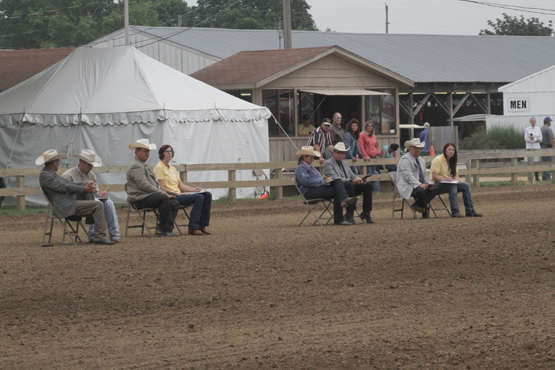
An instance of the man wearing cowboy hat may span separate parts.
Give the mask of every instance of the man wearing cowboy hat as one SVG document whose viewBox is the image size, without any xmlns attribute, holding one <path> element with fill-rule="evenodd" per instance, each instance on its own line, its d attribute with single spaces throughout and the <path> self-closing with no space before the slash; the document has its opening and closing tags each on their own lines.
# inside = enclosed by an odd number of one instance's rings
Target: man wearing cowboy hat
<svg viewBox="0 0 555 370">
<path fill-rule="evenodd" d="M 85 193 L 93 193 L 95 189 L 95 183 L 91 181 L 71 183 L 55 173 L 59 169 L 60 160 L 68 157 L 64 154 L 58 154 L 57 150 L 48 150 L 42 155 L 38 157 L 35 163 L 39 165 L 45 164 L 39 176 L 39 183 L 44 192 L 52 204 L 54 214 L 60 218 L 64 218 L 73 215 L 87 216 L 92 214 L 96 228 L 96 237 L 94 244 L 103 244 L 110 245 L 115 243 L 107 238 L 106 231 L 106 220 L 104 210 L 104 206 L 102 202 L 93 200 L 76 200 L 76 194 L 82 198 Z"/>
<path fill-rule="evenodd" d="M 109 199 L 107 191 L 100 192 L 97 182 L 96 176 L 92 171 L 93 167 L 99 167 L 103 164 L 101 158 L 92 151 L 87 149 L 83 149 L 80 154 L 72 155 L 80 160 L 78 166 L 72 168 L 60 175 L 69 182 L 84 183 L 92 181 L 95 185 L 95 189 L 93 193 L 94 198 L 101 201 L 104 205 L 105 216 L 107 222 L 110 239 L 116 243 L 120 241 L 120 233 L 116 210 L 113 201 Z M 89 231 L 89 239 L 92 241 L 96 240 L 95 226 L 90 224 Z"/>
<path fill-rule="evenodd" d="M 140 139 L 135 142 L 130 144 L 129 148 L 135 150 L 135 156 L 131 165 L 127 172 L 127 178 L 128 194 L 127 201 L 135 204 L 138 209 L 147 208 L 157 208 L 159 213 L 160 219 L 159 224 L 156 230 L 156 235 L 165 236 L 177 236 L 173 232 L 174 224 L 179 208 L 179 202 L 169 196 L 161 187 L 152 170 L 146 163 L 149 158 L 150 150 L 156 150 L 156 144 L 150 144 L 148 139 Z"/>
<path fill-rule="evenodd" d="M 361 194 L 363 195 L 363 211 L 360 215 L 362 220 L 368 223 L 376 223 L 371 219 L 372 203 L 372 184 L 356 176 L 352 171 L 349 165 L 344 159 L 349 148 L 345 148 L 344 142 L 340 142 L 329 147 L 333 157 L 326 161 L 324 168 L 324 175 L 336 179 L 340 179 L 343 183 L 349 197 L 355 197 Z M 345 220 L 352 224 L 356 224 L 354 217 L 354 212 L 356 209 L 356 203 L 346 207 Z"/>
<path fill-rule="evenodd" d="M 420 155 L 425 144 L 417 138 L 405 142 L 405 148 L 409 150 L 401 159 L 398 164 L 397 177 L 397 186 L 400 196 L 405 199 L 412 196 L 416 202 L 410 208 L 423 214 L 423 218 L 429 218 L 429 203 L 439 192 L 438 188 L 429 178 L 426 172 L 425 161 Z"/>
</svg>

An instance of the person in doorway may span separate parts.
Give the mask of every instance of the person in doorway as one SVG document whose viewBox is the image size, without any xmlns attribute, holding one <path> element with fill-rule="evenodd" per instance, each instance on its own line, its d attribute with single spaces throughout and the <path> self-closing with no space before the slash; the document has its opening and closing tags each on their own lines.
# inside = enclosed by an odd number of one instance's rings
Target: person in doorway
<svg viewBox="0 0 555 370">
<path fill-rule="evenodd" d="M 99 167 L 103 164 L 101 158 L 94 152 L 84 148 L 79 155 L 72 155 L 80 160 L 79 161 L 78 166 L 72 168 L 60 175 L 69 182 L 80 183 L 85 183 L 91 181 L 95 183 L 95 188 L 93 194 L 95 200 L 99 200 L 104 204 L 104 208 L 108 229 L 109 236 L 111 240 L 117 243 L 120 242 L 120 233 L 116 210 L 113 201 L 109 199 L 107 191 L 101 192 L 99 189 L 96 176 L 92 171 L 93 167 Z M 93 241 L 97 239 L 94 224 L 89 226 L 89 240 Z"/>
<path fill-rule="evenodd" d="M 326 118 L 322 121 L 320 126 L 312 133 L 308 141 L 307 146 L 312 146 L 316 152 L 319 152 L 320 154 L 319 160 L 320 164 L 324 164 L 327 156 L 326 151 L 329 146 L 332 145 L 330 134 L 330 128 L 332 124 L 330 119 Z"/>
<path fill-rule="evenodd" d="M 332 119 L 333 123 L 330 129 L 330 136 L 332 144 L 333 145 L 338 144 L 336 143 L 341 142 L 345 143 L 345 135 L 341 124 L 342 122 L 342 118 L 341 113 L 337 112 L 333 114 Z"/>
<path fill-rule="evenodd" d="M 302 121 L 300 127 L 299 125 L 298 135 L 309 135 L 317 129 L 310 123 L 310 117 L 307 113 L 302 116 Z"/>
<path fill-rule="evenodd" d="M 524 137 L 526 144 L 526 149 L 531 150 L 536 150 L 541 148 L 540 144 L 543 138 L 540 128 L 536 127 L 536 118 L 532 117 L 530 120 L 530 126 L 525 129 Z M 535 180 L 539 182 L 539 172 L 535 172 Z M 536 161 L 534 157 L 528 157 L 528 160 Z"/>
<path fill-rule="evenodd" d="M 448 193 L 450 204 L 452 217 L 463 217 L 460 211 L 457 196 L 459 192 L 463 192 L 463 200 L 465 208 L 465 213 L 466 217 L 482 217 L 482 214 L 477 213 L 474 208 L 470 186 L 467 182 L 459 181 L 457 165 L 458 156 L 455 144 L 451 143 L 446 143 L 443 148 L 443 153 L 435 158 L 432 162 L 431 167 L 432 179 L 438 183 L 439 194 Z"/>
<path fill-rule="evenodd" d="M 365 127 L 364 131 L 360 134 L 358 142 L 359 146 L 364 158 L 368 158 L 369 161 L 374 158 L 378 158 L 380 155 L 379 145 L 375 134 L 374 133 L 374 125 L 371 121 L 367 121 Z M 379 174 L 375 166 L 369 165 L 371 166 L 367 166 L 367 174 Z M 379 181 L 374 181 L 370 183 L 372 183 L 375 193 L 380 193 L 380 185 Z"/>
<path fill-rule="evenodd" d="M 159 150 L 159 157 L 161 161 L 154 167 L 154 173 L 162 188 L 166 191 L 168 195 L 172 196 L 183 206 L 192 205 L 193 208 L 190 214 L 188 234 L 197 236 L 208 235 L 212 234 L 208 230 L 210 219 L 212 196 L 210 192 L 204 191 L 199 187 L 193 188 L 182 183 L 175 167 L 168 164 L 173 158 L 175 154 L 172 146 L 166 144 L 161 146 Z"/>
<path fill-rule="evenodd" d="M 369 160 L 369 158 L 365 158 L 360 149 L 358 144 L 358 140 L 360 135 L 360 125 L 359 121 L 355 117 L 348 122 L 347 127 L 345 133 L 345 138 L 346 142 L 345 144 L 349 149 L 346 156 L 346 159 L 353 159 L 354 162 L 361 158 L 365 160 Z M 359 172 L 359 166 L 351 166 L 352 172 L 357 176 Z"/>
<path fill-rule="evenodd" d="M 425 163 L 424 159 L 420 155 L 425 144 L 420 142 L 421 141 L 417 138 L 405 142 L 405 147 L 408 151 L 401 159 L 398 164 L 397 179 L 396 185 L 401 197 L 406 199 L 412 196 L 416 202 L 411 205 L 412 210 L 422 213 L 422 218 L 429 219 L 429 203 L 438 193 L 438 187 L 429 178 L 426 172 Z"/>
<path fill-rule="evenodd" d="M 421 132 L 419 136 L 419 140 L 425 144 L 423 151 L 429 152 L 431 143 L 430 142 L 430 124 L 427 122 L 425 122 L 423 127 L 424 127 L 423 131 Z"/>
<path fill-rule="evenodd" d="M 550 128 L 552 120 L 550 117 L 545 117 L 543 126 L 541 128 L 542 140 L 539 146 L 543 149 L 548 149 L 554 147 L 554 137 L 552 129 Z M 551 181 L 551 175 L 549 171 L 544 171 L 542 174 L 542 181 Z M 542 157 L 542 162 L 547 163 L 551 163 L 551 157 L 547 156 Z"/>
</svg>

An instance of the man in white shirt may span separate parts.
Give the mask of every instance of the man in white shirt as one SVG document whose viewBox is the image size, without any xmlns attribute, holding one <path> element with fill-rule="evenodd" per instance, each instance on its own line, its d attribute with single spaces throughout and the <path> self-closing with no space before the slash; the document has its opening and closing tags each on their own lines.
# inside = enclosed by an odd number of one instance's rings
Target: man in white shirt
<svg viewBox="0 0 555 370">
<path fill-rule="evenodd" d="M 534 150 L 542 148 L 539 145 L 542 141 L 542 135 L 540 127 L 536 127 L 536 118 L 532 117 L 530 120 L 530 126 L 525 129 L 524 137 L 526 144 L 526 149 Z M 535 172 L 535 180 L 539 182 L 539 172 Z M 536 162 L 536 157 L 528 157 L 528 160 L 532 160 L 532 161 Z"/>
</svg>

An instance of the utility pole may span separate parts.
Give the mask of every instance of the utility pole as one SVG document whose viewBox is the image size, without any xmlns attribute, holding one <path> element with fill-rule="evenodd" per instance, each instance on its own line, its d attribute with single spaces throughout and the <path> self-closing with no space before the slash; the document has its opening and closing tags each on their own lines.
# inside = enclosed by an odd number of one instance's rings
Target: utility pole
<svg viewBox="0 0 555 370">
<path fill-rule="evenodd" d="M 178 18 L 178 27 L 182 27 L 182 15 L 179 15 Z"/>
<path fill-rule="evenodd" d="M 129 7 L 128 0 L 124 0 L 124 18 L 125 38 L 125 44 L 126 46 L 130 46 L 129 35 Z"/>
<path fill-rule="evenodd" d="M 385 4 L 385 13 L 386 17 L 385 24 L 385 33 L 388 34 L 388 24 L 389 26 L 388 17 L 388 6 L 389 5 Z"/>
<path fill-rule="evenodd" d="M 284 40 L 284 49 L 292 49 L 291 28 L 291 15 L 290 0 L 284 0 L 282 1 L 283 7 L 283 18 Z"/>
</svg>

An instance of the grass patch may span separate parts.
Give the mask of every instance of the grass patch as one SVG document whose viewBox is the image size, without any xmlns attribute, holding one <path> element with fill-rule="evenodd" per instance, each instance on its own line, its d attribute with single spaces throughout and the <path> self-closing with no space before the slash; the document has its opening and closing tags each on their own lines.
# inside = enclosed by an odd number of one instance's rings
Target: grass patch
<svg viewBox="0 0 555 370">
<path fill-rule="evenodd" d="M 524 131 L 520 130 L 513 126 L 507 126 L 505 127 L 495 127 L 485 130 L 479 130 L 472 135 L 460 141 L 460 149 L 468 149 L 472 150 L 481 149 L 521 149 L 525 148 Z"/>
<path fill-rule="evenodd" d="M 46 212 L 47 208 L 46 206 L 26 206 L 24 211 L 18 211 L 15 206 L 2 206 L 0 209 L 0 215 L 3 216 L 14 217 L 18 217 L 30 215 L 43 214 Z"/>
</svg>

